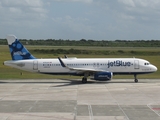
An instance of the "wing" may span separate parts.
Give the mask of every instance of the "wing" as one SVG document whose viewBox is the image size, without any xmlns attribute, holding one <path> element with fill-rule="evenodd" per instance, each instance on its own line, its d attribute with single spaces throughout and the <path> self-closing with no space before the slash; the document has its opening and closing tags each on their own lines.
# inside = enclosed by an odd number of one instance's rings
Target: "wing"
<svg viewBox="0 0 160 120">
<path fill-rule="evenodd" d="M 61 60 L 62 59 L 58 57 L 59 60 L 61 64 L 61 66 L 71 70 L 79 71 L 84 72 L 106 72 L 106 71 L 98 69 L 94 69 L 86 68 L 77 68 L 69 67 Z"/>
</svg>

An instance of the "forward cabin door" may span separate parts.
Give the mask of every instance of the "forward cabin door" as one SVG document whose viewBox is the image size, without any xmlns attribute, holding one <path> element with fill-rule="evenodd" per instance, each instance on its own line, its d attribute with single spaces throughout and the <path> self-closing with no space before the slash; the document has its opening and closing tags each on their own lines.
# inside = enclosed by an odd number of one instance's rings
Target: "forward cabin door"
<svg viewBox="0 0 160 120">
<path fill-rule="evenodd" d="M 134 63 L 134 69 L 139 69 L 139 60 L 135 60 Z"/>
<path fill-rule="evenodd" d="M 33 61 L 33 70 L 38 70 L 38 61 L 34 60 L 36 61 Z"/>
</svg>

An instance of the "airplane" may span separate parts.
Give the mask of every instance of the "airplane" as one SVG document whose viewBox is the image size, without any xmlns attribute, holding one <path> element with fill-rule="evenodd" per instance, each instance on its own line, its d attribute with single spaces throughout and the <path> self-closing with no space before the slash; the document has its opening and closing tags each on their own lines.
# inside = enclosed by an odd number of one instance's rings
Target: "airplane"
<svg viewBox="0 0 160 120">
<path fill-rule="evenodd" d="M 20 42 L 15 35 L 8 35 L 7 38 L 8 43 L 12 60 L 8 61 L 4 61 L 4 65 L 8 66 L 27 71 L 32 72 L 41 73 L 41 74 L 62 75 L 68 75 L 83 76 L 82 81 L 82 83 L 87 83 L 87 79 L 89 76 L 94 77 L 91 79 L 99 81 L 108 81 L 112 79 L 113 75 L 134 75 L 134 82 L 136 83 L 138 82 L 137 75 L 142 74 L 152 73 L 157 71 L 157 67 L 153 65 L 148 61 L 143 59 L 135 58 L 79 58 L 81 59 L 74 57 L 75 58 L 70 58 L 66 56 L 63 58 L 58 57 L 57 59 L 38 59 L 31 54 Z"/>
</svg>

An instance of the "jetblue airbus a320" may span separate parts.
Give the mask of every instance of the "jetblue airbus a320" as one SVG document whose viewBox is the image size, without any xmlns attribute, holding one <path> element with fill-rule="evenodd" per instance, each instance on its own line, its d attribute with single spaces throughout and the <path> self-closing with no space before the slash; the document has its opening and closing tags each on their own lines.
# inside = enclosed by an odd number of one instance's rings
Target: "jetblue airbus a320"
<svg viewBox="0 0 160 120">
<path fill-rule="evenodd" d="M 92 75 L 94 80 L 105 81 L 111 80 L 113 75 L 118 75 L 116 74 L 123 75 L 134 75 L 135 80 L 133 81 L 138 82 L 137 75 L 139 74 L 143 74 L 152 73 L 157 71 L 157 67 L 151 64 L 147 60 L 134 58 L 87 58 L 83 59 L 73 58 L 69 58 L 66 56 L 62 59 L 63 58 L 51 59 L 38 59 L 33 56 L 20 42 L 14 35 L 8 35 L 7 38 L 8 43 L 12 59 L 11 61 L 5 61 L 4 64 L 5 65 L 27 71 L 40 73 L 44 74 L 59 75 L 70 75 L 83 76 L 82 81 L 82 83 L 87 83 L 87 78 Z"/>
</svg>

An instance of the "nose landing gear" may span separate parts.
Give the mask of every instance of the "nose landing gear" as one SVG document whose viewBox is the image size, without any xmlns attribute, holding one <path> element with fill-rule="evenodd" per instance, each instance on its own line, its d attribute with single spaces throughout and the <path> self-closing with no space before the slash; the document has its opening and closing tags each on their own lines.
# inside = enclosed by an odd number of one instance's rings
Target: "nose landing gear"
<svg viewBox="0 0 160 120">
<path fill-rule="evenodd" d="M 134 78 L 134 82 L 137 83 L 138 83 L 137 75 L 135 73 Z"/>
</svg>

